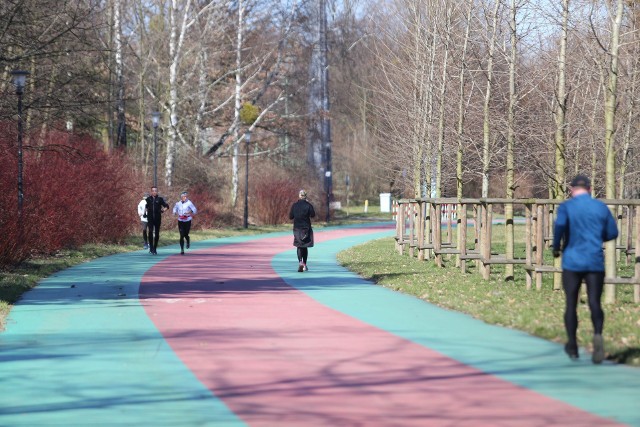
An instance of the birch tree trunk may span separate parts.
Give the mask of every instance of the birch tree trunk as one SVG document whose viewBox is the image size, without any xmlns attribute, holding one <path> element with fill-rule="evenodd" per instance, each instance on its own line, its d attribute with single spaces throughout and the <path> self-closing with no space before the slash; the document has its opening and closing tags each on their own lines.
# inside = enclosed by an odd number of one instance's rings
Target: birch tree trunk
<svg viewBox="0 0 640 427">
<path fill-rule="evenodd" d="M 486 74 L 486 85 L 483 110 L 483 146 L 482 169 L 482 197 L 487 199 L 489 187 L 489 171 L 491 155 L 490 154 L 490 140 L 491 136 L 490 129 L 490 103 L 492 91 L 493 70 L 495 47 L 495 42 L 497 34 L 498 18 L 498 14 L 501 0 L 495 0 L 495 4 L 492 16 L 492 21 L 491 32 L 488 50 L 488 58 Z"/>
<path fill-rule="evenodd" d="M 424 176 L 427 192 L 426 197 L 434 197 L 433 172 L 433 160 L 432 156 L 433 152 L 432 137 L 433 96 L 434 79 L 436 64 L 436 48 L 438 40 L 437 33 L 434 32 L 432 36 L 432 43 L 430 49 L 429 74 L 428 83 L 426 87 L 426 104 L 422 111 L 426 111 L 424 118 L 425 135 L 423 143 L 425 147 Z"/>
<path fill-rule="evenodd" d="M 506 165 L 506 199 L 513 199 L 515 186 L 514 179 L 514 149 L 516 136 L 515 135 L 515 111 L 518 100 L 518 95 L 516 91 L 517 31 L 517 20 L 516 22 L 517 11 L 516 0 L 511 0 L 510 15 L 510 40 L 511 48 L 509 60 L 509 94 L 507 140 Z M 513 205 L 508 203 L 505 206 L 505 227 L 506 259 L 513 259 L 514 253 L 514 238 Z M 514 280 L 514 264 L 505 264 L 505 280 Z"/>
<path fill-rule="evenodd" d="M 605 95 L 605 150 L 606 176 L 605 193 L 607 199 L 614 199 L 616 196 L 615 133 L 616 107 L 617 101 L 617 85 L 620 42 L 619 38 L 624 6 L 623 0 L 617 0 L 616 5 L 615 18 L 612 24 L 610 44 L 610 49 L 609 78 Z M 605 243 L 605 273 L 606 277 L 616 277 L 616 263 L 615 250 L 616 242 L 613 240 Z M 605 303 L 614 303 L 616 296 L 616 289 L 615 285 L 607 284 L 604 291 Z M 612 208 L 612 214 L 616 214 L 615 209 Z"/>
<path fill-rule="evenodd" d="M 463 44 L 460 63 L 459 80 L 459 97 L 458 112 L 457 135 L 457 144 L 458 142 L 456 161 L 456 195 L 459 200 L 463 197 L 463 174 L 462 163 L 464 152 L 464 135 L 465 113 L 465 80 L 467 68 L 466 57 L 468 45 L 471 23 L 471 19 L 473 7 L 473 0 L 468 0 L 467 19 Z"/>
<path fill-rule="evenodd" d="M 117 123 L 116 130 L 116 146 L 123 147 L 127 145 L 126 132 L 125 109 L 125 97 L 124 72 L 122 34 L 122 28 L 121 15 L 122 7 L 121 0 L 114 0 L 113 8 L 114 44 L 115 77 L 116 83 L 116 119 Z"/>
<path fill-rule="evenodd" d="M 450 45 L 449 34 L 451 30 L 451 19 L 452 13 L 451 8 L 452 6 L 448 4 L 445 11 L 446 18 L 444 31 L 446 35 L 444 42 L 444 48 L 441 81 L 439 108 L 438 137 L 438 142 L 436 156 L 435 187 L 435 193 L 436 197 L 441 197 L 442 165 L 442 154 L 444 145 L 445 131 L 445 101 L 447 90 L 448 60 Z"/>
<path fill-rule="evenodd" d="M 182 23 L 179 28 L 178 19 L 178 12 L 181 5 L 179 0 L 171 0 L 170 15 L 170 27 L 169 50 L 170 61 L 169 74 L 169 94 L 168 107 L 170 120 L 166 147 L 165 170 L 165 183 L 168 187 L 172 187 L 176 152 L 176 148 L 178 137 L 178 104 L 179 100 L 178 87 L 178 73 L 181 60 L 181 52 L 185 34 L 187 29 L 187 22 L 191 5 L 191 0 L 187 0 L 183 10 L 183 18 Z"/>
<path fill-rule="evenodd" d="M 232 206 L 236 207 L 238 195 L 239 171 L 239 153 L 240 135 L 239 133 L 241 101 L 242 77 L 241 71 L 242 61 L 243 26 L 245 6 L 243 0 L 238 0 L 238 26 L 237 31 L 236 54 L 235 87 L 234 124 L 233 122 L 233 140 L 232 175 L 232 191 L 231 196 Z"/>
<path fill-rule="evenodd" d="M 565 184 L 566 178 L 565 174 L 566 138 L 566 110 L 567 104 L 566 81 L 566 54 L 568 31 L 569 0 L 563 0 L 563 14 L 562 27 L 558 60 L 557 98 L 555 104 L 555 111 L 554 111 L 556 127 L 555 134 L 555 177 L 554 194 L 556 199 L 563 199 L 565 192 Z"/>
<path fill-rule="evenodd" d="M 473 6 L 473 0 L 468 0 L 465 32 L 460 61 L 459 82 L 458 118 L 457 129 L 457 142 L 456 165 L 456 197 L 460 200 L 463 196 L 463 167 L 462 162 L 464 154 L 465 106 L 465 81 L 467 69 L 466 57 L 470 31 Z M 458 227 L 457 236 L 457 247 L 460 248 L 467 243 L 463 239 L 463 233 L 459 232 L 462 228 Z M 460 255 L 456 255 L 456 266 L 460 266 L 465 273 L 466 260 L 461 259 Z M 458 204 L 458 218 L 466 218 L 466 214 L 462 216 L 462 208 L 466 209 L 466 205 Z"/>
<path fill-rule="evenodd" d="M 557 97 L 555 104 L 555 121 L 556 125 L 555 136 L 555 174 L 554 197 L 559 200 L 564 199 L 565 193 L 565 183 L 566 179 L 565 172 L 566 140 L 566 110 L 567 106 L 566 79 L 566 55 L 568 31 L 569 0 L 563 0 L 562 8 L 563 8 L 562 26 L 558 62 Z M 560 289 L 560 278 L 558 274 L 554 273 L 554 289 Z M 554 258 L 554 267 L 561 268 L 561 258 Z"/>
</svg>

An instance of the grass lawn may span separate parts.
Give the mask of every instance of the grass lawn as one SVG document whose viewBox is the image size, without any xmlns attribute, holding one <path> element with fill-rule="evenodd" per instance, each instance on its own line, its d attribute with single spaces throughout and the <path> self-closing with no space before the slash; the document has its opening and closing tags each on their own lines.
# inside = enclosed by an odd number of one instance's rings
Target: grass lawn
<svg viewBox="0 0 640 427">
<path fill-rule="evenodd" d="M 503 281 L 500 267 L 494 266 L 491 281 L 484 281 L 476 271 L 473 262 L 468 262 L 470 274 L 463 274 L 455 267 L 454 259 L 445 262 L 445 268 L 439 268 L 431 261 L 420 261 L 407 255 L 399 255 L 394 248 L 395 242 L 394 238 L 384 238 L 351 248 L 339 254 L 338 260 L 345 267 L 382 286 L 412 295 L 439 306 L 469 314 L 485 322 L 524 331 L 536 336 L 558 342 L 566 341 L 563 323 L 564 299 L 563 291 L 553 291 L 551 275 L 546 275 L 543 291 L 525 290 L 525 272 L 520 266 L 516 266 L 515 281 Z M 640 305 L 633 302 L 633 295 L 631 286 L 619 286 L 617 294 L 617 303 L 605 306 L 605 347 L 608 359 L 640 367 Z M 591 349 L 592 327 L 586 297 L 583 293 L 578 314 L 581 321 L 578 333 L 579 345 Z"/>
</svg>

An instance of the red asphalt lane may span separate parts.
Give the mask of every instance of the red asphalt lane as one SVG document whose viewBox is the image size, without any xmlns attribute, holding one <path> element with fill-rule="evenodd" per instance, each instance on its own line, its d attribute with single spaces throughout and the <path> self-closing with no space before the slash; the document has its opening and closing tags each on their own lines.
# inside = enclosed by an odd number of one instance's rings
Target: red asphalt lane
<svg viewBox="0 0 640 427">
<path fill-rule="evenodd" d="M 284 282 L 273 270 L 270 263 L 275 254 L 291 249 L 292 237 L 286 236 L 221 246 L 166 258 L 148 271 L 141 281 L 140 298 L 147 313 L 177 355 L 204 385 L 250 426 L 282 427 L 341 426 L 552 426 L 595 426 L 618 425 L 613 422 L 492 376 L 441 354 L 324 306 Z M 369 228 L 316 232 L 316 242 L 381 230 Z M 309 267 L 313 269 L 313 255 L 316 248 L 310 250 Z M 294 270 L 298 264 L 293 256 L 291 266 Z"/>
</svg>

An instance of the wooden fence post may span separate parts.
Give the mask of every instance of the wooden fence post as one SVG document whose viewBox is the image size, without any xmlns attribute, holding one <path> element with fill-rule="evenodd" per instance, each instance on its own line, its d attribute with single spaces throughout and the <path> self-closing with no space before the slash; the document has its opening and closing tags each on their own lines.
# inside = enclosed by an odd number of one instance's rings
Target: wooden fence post
<svg viewBox="0 0 640 427">
<path fill-rule="evenodd" d="M 418 253 L 418 260 L 424 261 L 425 257 L 423 246 L 424 246 L 425 234 L 425 207 L 426 203 L 424 201 L 420 201 L 418 205 L 419 206 L 418 225 L 417 235 L 418 235 L 417 241 Z"/>
<path fill-rule="evenodd" d="M 635 228 L 636 234 L 634 256 L 635 261 L 634 276 L 636 283 L 634 286 L 634 302 L 640 303 L 640 284 L 637 283 L 640 282 L 640 206 L 636 206 L 635 211 Z"/>
<path fill-rule="evenodd" d="M 536 206 L 537 211 L 536 228 L 536 265 L 539 267 L 543 265 L 544 237 L 544 205 L 538 203 Z M 542 287 L 542 272 L 535 272 L 536 280 L 536 289 L 541 291 Z"/>
<path fill-rule="evenodd" d="M 458 256 L 458 263 L 463 274 L 466 274 L 466 259 L 463 257 L 466 256 L 467 224 L 467 204 L 458 204 L 458 236 L 457 234 L 458 241 L 458 250 L 461 252 Z"/>
<path fill-rule="evenodd" d="M 532 205 L 528 202 L 525 206 L 525 242 L 526 272 L 526 289 L 529 290 L 532 288 L 532 280 L 534 272 L 533 273 L 532 258 L 533 246 L 532 241 L 533 237 L 532 222 Z"/>
</svg>

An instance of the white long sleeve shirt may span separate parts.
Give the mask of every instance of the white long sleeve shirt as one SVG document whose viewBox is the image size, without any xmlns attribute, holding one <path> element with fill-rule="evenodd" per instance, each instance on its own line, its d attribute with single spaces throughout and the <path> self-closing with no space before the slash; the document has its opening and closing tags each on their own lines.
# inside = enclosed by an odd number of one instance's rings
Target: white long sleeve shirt
<svg viewBox="0 0 640 427">
<path fill-rule="evenodd" d="M 176 213 L 178 216 L 178 221 L 186 222 L 192 220 L 192 214 L 196 214 L 197 210 L 195 206 L 188 198 L 185 202 L 179 201 L 174 205 L 173 212 L 174 216 Z"/>
<path fill-rule="evenodd" d="M 145 217 L 146 205 L 146 199 L 142 199 L 138 205 L 137 211 L 138 209 L 138 215 L 140 216 L 140 220 L 143 222 L 148 222 L 148 220 L 146 216 Z"/>
</svg>

